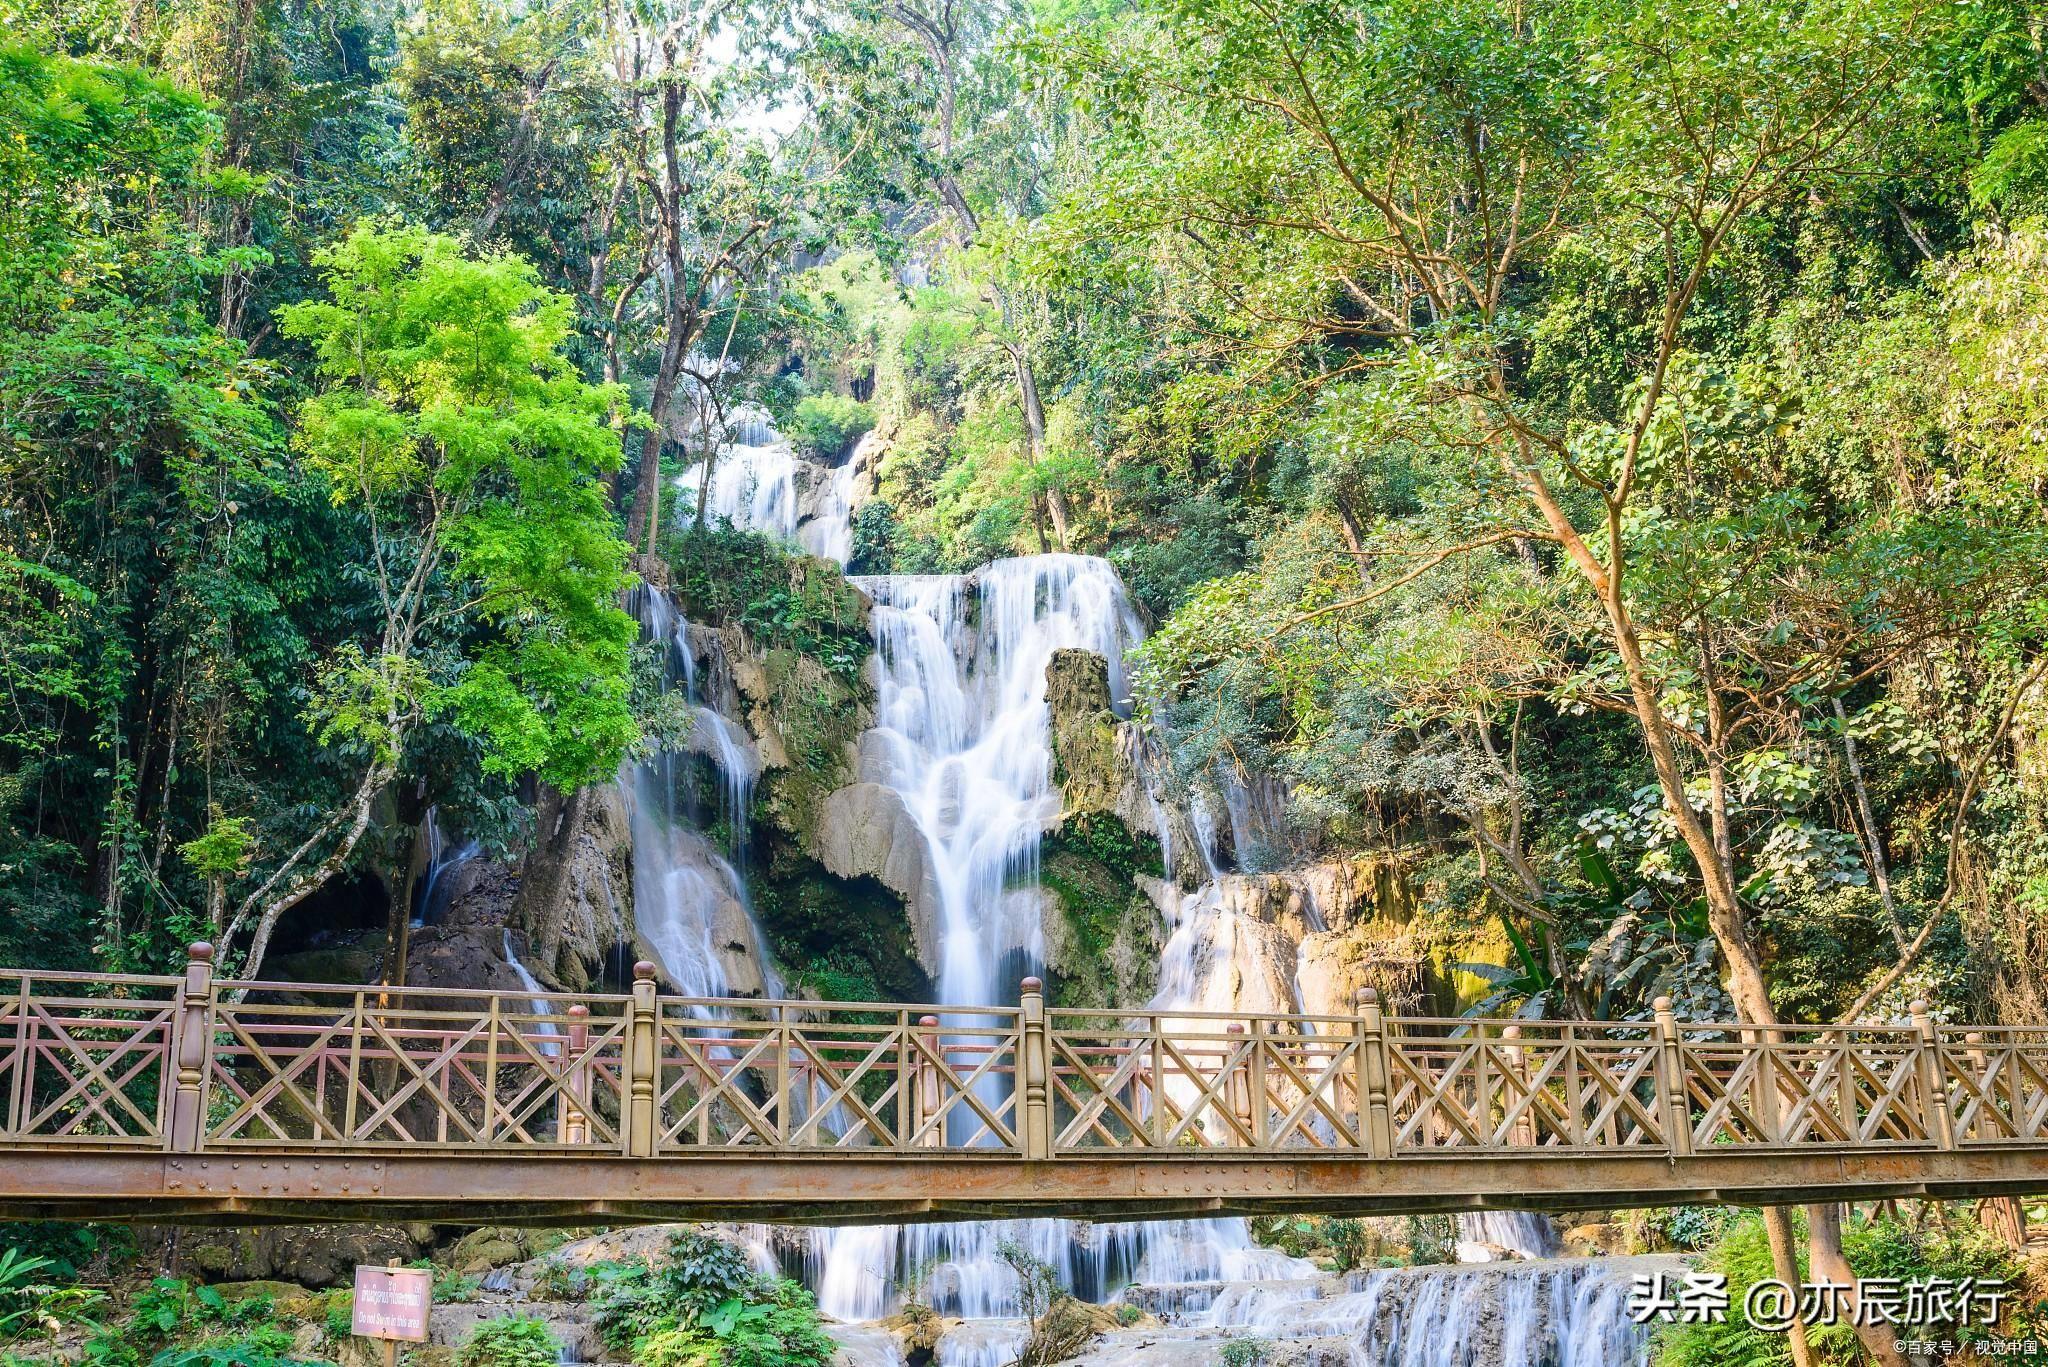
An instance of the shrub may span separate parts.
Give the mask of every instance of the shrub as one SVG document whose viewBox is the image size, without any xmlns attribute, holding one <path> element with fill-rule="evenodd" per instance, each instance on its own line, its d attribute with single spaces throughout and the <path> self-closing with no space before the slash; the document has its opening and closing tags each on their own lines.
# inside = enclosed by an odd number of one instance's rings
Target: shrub
<svg viewBox="0 0 2048 1367">
<path fill-rule="evenodd" d="M 1455 1261 L 1456 1229 L 1452 1217 L 1445 1215 L 1407 1216 L 1407 1241 L 1411 1264 L 1418 1265 L 1446 1263 Z"/>
<path fill-rule="evenodd" d="M 455 1356 L 456 1367 L 554 1367 L 559 1360 L 560 1348 L 544 1321 L 532 1317 L 509 1316 L 478 1323 Z"/>
<path fill-rule="evenodd" d="M 876 498 L 864 502 L 854 511 L 851 522 L 851 546 L 848 564 L 848 573 L 884 575 L 893 573 L 896 559 L 896 544 L 899 532 L 894 507 L 888 500 Z"/>
<path fill-rule="evenodd" d="M 1220 1359 L 1223 1367 L 1264 1367 L 1271 1357 L 1273 1344 L 1266 1339 L 1255 1336 L 1245 1336 L 1231 1339 L 1224 1344 L 1220 1352 Z"/>
<path fill-rule="evenodd" d="M 353 1290 L 344 1289 L 330 1294 L 325 1301 L 324 1320 L 325 1331 L 330 1340 L 338 1340 L 348 1338 L 352 1332 L 353 1314 Z"/>
<path fill-rule="evenodd" d="M 656 1267 L 643 1262 L 601 1265 L 593 1270 L 596 1290 L 591 1299 L 601 1334 L 612 1348 L 629 1351 L 638 1367 L 828 1367 L 836 1347 L 820 1327 L 814 1300 L 800 1285 L 756 1275 L 743 1251 L 725 1241 L 694 1231 L 681 1231 L 672 1237 L 668 1257 Z"/>
<path fill-rule="evenodd" d="M 833 394 L 808 395 L 798 402 L 781 428 L 794 450 L 823 461 L 835 461 L 875 424 L 872 413 L 867 405 L 849 397 Z"/>
</svg>

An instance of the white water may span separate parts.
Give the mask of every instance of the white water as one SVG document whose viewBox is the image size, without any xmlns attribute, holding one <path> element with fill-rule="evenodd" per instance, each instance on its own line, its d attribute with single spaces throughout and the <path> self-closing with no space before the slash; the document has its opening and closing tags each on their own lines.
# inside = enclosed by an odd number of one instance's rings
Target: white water
<svg viewBox="0 0 2048 1367">
<path fill-rule="evenodd" d="M 1052 785 L 1045 669 L 1057 649 L 1079 647 L 1109 660 L 1112 697 L 1122 695 L 1124 651 L 1140 630 L 1108 562 L 1091 557 L 1047 555 L 994 562 L 969 579 L 955 576 L 860 577 L 853 580 L 873 601 L 872 627 L 880 660 L 876 725 L 863 749 L 879 758 L 863 776 L 896 790 L 927 841 L 941 916 L 939 986 L 945 1004 L 982 1005 L 1015 1000 L 1015 979 L 997 982 L 998 969 L 1043 963 L 1043 941 L 1036 887 L 1036 862 L 1041 834 L 1059 810 Z"/>
<path fill-rule="evenodd" d="M 502 946 L 505 957 L 524 991 L 536 997 L 530 1004 L 532 1013 L 537 1018 L 536 1033 L 554 1041 L 560 1034 L 559 1028 L 551 1021 L 555 1013 L 552 1004 L 539 998 L 546 990 L 537 980 L 524 963 L 515 950 L 510 929 L 502 930 Z M 543 1055 L 552 1058 L 559 1048 L 559 1044 L 545 1043 L 540 1046 Z"/>
<path fill-rule="evenodd" d="M 810 554 L 844 565 L 851 554 L 851 516 L 857 465 L 852 454 L 830 469 L 798 458 L 761 409 L 741 409 L 728 424 L 729 435 L 713 465 L 709 489 L 703 489 L 703 463 L 692 464 L 676 481 L 678 520 L 687 523 L 697 518 L 699 491 L 703 491 L 706 515 L 799 544 Z M 813 489 L 809 514 L 805 509 L 805 489 Z"/>
<path fill-rule="evenodd" d="M 762 950 L 764 941 L 750 914 L 747 886 L 737 867 L 700 832 L 701 819 L 690 811 L 688 763 L 684 755 L 665 751 L 642 763 L 622 766 L 621 779 L 630 810 L 636 921 L 675 992 L 688 997 L 723 997 L 735 991 L 725 945 L 736 938 L 758 970 L 759 982 L 746 984 L 769 996 L 782 990 Z M 648 590 L 638 597 L 644 631 L 670 646 L 668 675 L 682 681 L 694 706 L 691 748 L 709 755 L 721 779 L 721 810 L 735 846 L 744 841 L 746 812 L 757 767 L 752 752 L 725 718 L 699 701 L 685 623 L 664 594 Z"/>
<path fill-rule="evenodd" d="M 441 827 L 437 807 L 429 806 L 423 820 L 422 837 L 426 844 L 426 866 L 414 899 L 411 918 L 413 929 L 437 923 L 446 910 L 454 890 L 455 873 L 480 855 L 480 845 L 474 840 L 451 841 Z"/>
<path fill-rule="evenodd" d="M 1101 1298 L 1126 1281 L 1182 1288 L 1205 1307 L 1189 1321 L 1205 1333 L 1344 1338 L 1353 1367 L 1599 1367 L 1644 1361 L 1644 1340 L 1626 1318 L 1627 1278 L 1589 1263 L 1535 1263 L 1487 1269 L 1369 1273 L 1329 1296 L 1313 1265 L 1255 1245 L 1239 1219 L 1089 1226 L 1045 1220 L 821 1231 L 805 1269 L 825 1313 L 846 1320 L 875 1320 L 895 1309 L 900 1281 L 914 1269 L 927 1275 L 923 1298 L 942 1314 L 967 1319 L 940 1339 L 935 1367 L 1003 1367 L 1023 1343 L 1015 1278 L 996 1248 L 1012 1240 L 1083 1296 Z M 854 580 L 870 596 L 878 662 L 877 727 L 863 740 L 863 778 L 894 789 L 924 836 L 937 893 L 939 989 L 943 1003 L 961 1007 L 1014 1001 L 1016 980 L 1043 964 L 1037 849 L 1059 800 L 1052 788 L 1045 669 L 1055 649 L 1079 646 L 1106 658 L 1114 697 L 1124 694 L 1123 654 L 1141 635 L 1112 568 L 1095 558 L 1062 555 L 1000 560 L 971 576 L 888 576 Z M 1226 867 L 1285 853 L 1284 792 L 1275 783 L 1216 775 L 1214 804 L 1197 801 L 1190 815 L 1206 883 L 1180 901 L 1163 955 L 1155 1009 L 1280 1012 L 1300 1007 L 1296 958 L 1264 923 L 1237 911 L 1219 889 Z M 843 466 L 799 529 L 796 461 L 769 429 L 758 427 L 722 453 L 709 510 L 844 563 L 850 543 L 851 470 Z M 1460 1217 L 1461 1256 L 1543 1258 L 1556 1252 L 1555 1234 L 1541 1217 L 1491 1211 Z M 877 1367 L 901 1360 L 895 1348 L 850 1328 L 839 1332 L 849 1361 Z M 738 773 L 743 738 L 716 731 L 709 739 L 726 774 Z M 704 927 L 680 916 L 670 933 L 703 946 Z M 1151 794 L 1162 837 L 1170 828 L 1158 794 Z M 1090 1361 L 1119 1362 L 1109 1347 Z M 1131 1364 L 1162 1360 L 1134 1351 Z"/>
<path fill-rule="evenodd" d="M 1275 1339 L 1337 1338 L 1348 1341 L 1353 1367 L 1621 1367 L 1648 1362 L 1649 1335 L 1628 1316 L 1628 1299 L 1637 1261 L 1566 1260 L 1488 1270 L 1403 1269 L 1355 1274 L 1334 1295 L 1252 1295 L 1233 1300 L 1222 1298 L 1192 1322 Z M 1114 1353 L 1090 1361 L 1113 1364 Z"/>
</svg>

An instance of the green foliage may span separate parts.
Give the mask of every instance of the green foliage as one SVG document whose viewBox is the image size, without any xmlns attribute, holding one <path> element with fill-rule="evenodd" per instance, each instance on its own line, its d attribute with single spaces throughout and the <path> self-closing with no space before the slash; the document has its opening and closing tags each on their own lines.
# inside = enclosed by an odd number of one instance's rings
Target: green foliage
<svg viewBox="0 0 2048 1367">
<path fill-rule="evenodd" d="M 847 569 L 851 574 L 889 574 L 894 572 L 899 532 L 892 505 L 884 499 L 875 498 L 863 502 L 855 509 L 851 523 L 851 546 Z"/>
<path fill-rule="evenodd" d="M 39 1275 L 53 1269 L 55 1265 L 51 1259 L 21 1253 L 17 1248 L 0 1249 L 0 1339 L 12 1335 L 33 1312 L 34 1305 L 30 1290 Z"/>
<path fill-rule="evenodd" d="M 739 625 L 761 646 L 791 650 L 814 660 L 829 673 L 847 682 L 857 679 L 871 647 L 859 597 L 832 565 L 790 553 L 762 534 L 723 526 L 694 527 L 671 536 L 664 544 L 664 554 L 673 574 L 673 588 L 691 621 Z"/>
<path fill-rule="evenodd" d="M 1326 1254 L 1338 1272 L 1348 1272 L 1366 1265 L 1375 1245 L 1368 1226 L 1360 1220 L 1346 1217 L 1300 1216 L 1296 1217 L 1264 1217 L 1253 1221 L 1253 1235 L 1260 1243 L 1276 1247 L 1294 1257 L 1307 1258 L 1317 1254 Z"/>
<path fill-rule="evenodd" d="M 821 1328 L 814 1300 L 796 1283 L 759 1277 L 740 1248 L 702 1232 L 682 1229 L 672 1236 L 665 1258 L 655 1263 L 639 1262 L 597 1267 L 592 1301 L 601 1333 L 615 1348 L 630 1349 L 634 1363 L 684 1367 L 826 1367 L 837 1348 Z"/>
<path fill-rule="evenodd" d="M 1218 1358 L 1224 1367 L 1265 1367 L 1272 1359 L 1274 1346 L 1271 1341 L 1259 1336 L 1247 1334 L 1231 1337 L 1221 1347 Z"/>
<path fill-rule="evenodd" d="M 1409 1262 L 1413 1265 L 1436 1265 L 1455 1261 L 1457 1237 L 1455 1223 L 1452 1217 L 1443 1215 L 1406 1216 L 1405 1240 L 1408 1248 Z"/>
<path fill-rule="evenodd" d="M 1845 1229 L 1844 1252 L 1860 1276 L 1912 1280 L 1977 1278 L 2018 1280 L 2022 1273 L 2011 1252 L 1973 1222 L 1956 1225 L 1944 1217 L 1936 1224 L 1914 1228 L 1894 1219 L 1853 1222 Z M 1670 1325 L 1659 1334 L 1658 1367 L 1712 1367 L 1733 1362 L 1767 1365 L 1791 1362 L 1784 1333 L 1754 1328 L 1735 1310 L 1723 1324 Z M 1751 1285 L 1776 1276 L 1761 1218 L 1747 1211 L 1728 1220 L 1707 1254 L 1706 1266 L 1727 1276 L 1731 1305 L 1739 1307 Z M 1820 1362 L 1845 1365 L 1865 1360 L 1849 1324 L 1813 1328 L 1808 1335 Z M 1918 1337 L 1966 1342 L 1988 1336 L 1991 1326 L 1941 1322 L 1914 1327 Z M 2039 1311 L 2023 1306 L 2001 1332 L 2023 1335 L 2042 1331 L 2032 1318 Z"/>
<path fill-rule="evenodd" d="M 513 775 L 530 771 L 563 789 L 612 771 L 635 733 L 627 701 L 627 660 L 633 625 L 617 604 L 627 580 L 626 551 L 606 508 L 601 476 L 619 466 L 619 436 L 608 424 L 621 394 L 582 382 L 561 352 L 572 318 L 569 299 L 544 288 L 531 264 L 506 254 L 469 255 L 457 241 L 408 227 L 365 225 L 318 257 L 331 298 L 284 309 L 281 329 L 313 349 L 324 388 L 301 406 L 295 448 L 330 484 L 334 501 L 368 516 L 392 567 L 379 580 L 388 625 L 377 649 L 343 655 L 327 670 L 316 706 L 327 743 L 358 742 L 387 764 L 416 718 L 447 716 L 480 740 L 485 772 Z M 438 607 L 427 600 L 440 574 L 491 630 L 455 673 L 436 678 L 407 645 Z"/>
<path fill-rule="evenodd" d="M 828 393 L 804 396 L 780 423 L 781 431 L 796 451 L 822 463 L 833 464 L 846 455 L 856 441 L 874 426 L 874 417 L 868 405 L 842 395 Z"/>
<path fill-rule="evenodd" d="M 455 1367 L 552 1367 L 559 1361 L 560 1349 L 545 1321 L 531 1317 L 508 1315 L 478 1322 L 455 1355 Z"/>
<path fill-rule="evenodd" d="M 167 1349 L 150 1358 L 149 1367 L 327 1367 L 323 1360 L 298 1359 L 284 1354 L 273 1344 L 243 1341 L 184 1348 Z"/>
<path fill-rule="evenodd" d="M 325 1300 L 323 1315 L 323 1326 L 329 1339 L 336 1342 L 345 1339 L 351 1335 L 353 1327 L 353 1290 L 344 1289 L 330 1294 Z"/>
</svg>

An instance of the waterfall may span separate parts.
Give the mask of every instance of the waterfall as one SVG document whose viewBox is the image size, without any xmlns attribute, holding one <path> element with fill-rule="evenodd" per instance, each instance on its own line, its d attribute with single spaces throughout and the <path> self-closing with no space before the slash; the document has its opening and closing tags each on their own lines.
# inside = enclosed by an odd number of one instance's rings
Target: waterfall
<svg viewBox="0 0 2048 1367">
<path fill-rule="evenodd" d="M 723 853 L 702 832 L 702 814 L 695 812 L 688 755 L 665 751 L 641 763 L 622 765 L 621 782 L 629 807 L 633 848 L 634 903 L 638 925 L 675 992 L 688 997 L 720 997 L 734 994 L 735 942 L 760 979 L 742 984 L 746 990 L 779 996 L 781 989 L 763 949 L 764 941 L 752 917 L 745 878 L 731 858 L 744 846 L 747 812 L 759 762 L 735 726 L 701 699 L 685 622 L 665 594 L 648 589 L 636 597 L 644 632 L 669 646 L 666 676 L 683 684 L 693 717 L 690 751 L 707 755 L 720 778 L 720 807 L 731 841 Z"/>
<path fill-rule="evenodd" d="M 798 457 L 760 408 L 746 408 L 738 411 L 727 426 L 728 439 L 720 448 L 705 495 L 706 516 L 797 543 L 808 553 L 844 565 L 851 555 L 851 516 L 858 469 L 858 447 L 829 469 Z M 696 519 L 704 466 L 699 462 L 689 467 L 676 481 L 678 522 L 687 525 Z"/>
<path fill-rule="evenodd" d="M 1544 1216 L 1524 1211 L 1483 1211 L 1461 1214 L 1457 1218 L 1459 1237 L 1457 1252 L 1460 1262 L 1486 1262 L 1499 1260 L 1499 1250 L 1513 1257 L 1526 1259 L 1556 1257 L 1561 1247 L 1554 1225 Z"/>
<path fill-rule="evenodd" d="M 870 757 L 862 776 L 894 789 L 925 837 L 938 894 L 941 999 L 948 1005 L 985 1005 L 1014 999 L 1015 980 L 1044 962 L 1035 864 L 1042 832 L 1057 815 L 1058 795 L 1053 791 L 1045 671 L 1056 649 L 1079 647 L 1109 660 L 1112 697 L 1123 694 L 1123 650 L 1138 637 L 1137 621 L 1108 562 L 1087 556 L 1049 555 L 993 562 L 970 579 L 953 576 L 856 577 L 853 581 L 872 599 L 872 627 L 880 660 L 876 726 L 863 748 Z"/>
<path fill-rule="evenodd" d="M 728 425 L 729 438 L 720 448 L 705 499 L 705 515 L 786 539 L 796 535 L 798 519 L 795 455 L 758 410 L 741 410 Z M 686 524 L 696 520 L 698 495 L 703 481 L 702 462 L 690 466 L 676 481 L 678 520 Z"/>
<path fill-rule="evenodd" d="M 1461 1367 L 1482 1362 L 1489 1367 L 1626 1367 L 1648 1363 L 1651 1335 L 1631 1320 L 1628 1305 L 1633 1276 L 1648 1268 L 1674 1269 L 1672 1259 L 1588 1260 L 1467 1269 L 1411 1268 L 1352 1274 L 1330 1295 L 1251 1296 L 1217 1303 L 1194 1321 L 1264 1338 L 1345 1340 L 1354 1367 Z M 1117 1360 L 1112 1352 L 1088 1360 L 1105 1366 Z"/>
<path fill-rule="evenodd" d="M 1023 1342 L 1014 1275 L 996 1251 L 1007 1240 L 1049 1265 L 1077 1295 L 1097 1300 L 1129 1282 L 1181 1322 L 1165 1333 L 1340 1339 L 1354 1367 L 1584 1367 L 1642 1361 L 1645 1339 L 1626 1317 L 1627 1274 L 1598 1264 L 1504 1262 L 1470 1267 L 1372 1272 L 1331 1284 L 1312 1264 L 1254 1244 L 1242 1219 L 1089 1225 L 1044 1220 L 819 1230 L 805 1254 L 805 1274 L 826 1314 L 848 1322 L 880 1319 L 895 1308 L 900 1278 L 922 1276 L 924 1300 L 943 1315 L 966 1319 L 938 1342 L 935 1367 L 999 1367 Z M 1037 862 L 1043 830 L 1057 817 L 1044 672 L 1055 649 L 1086 648 L 1107 660 L 1112 696 L 1125 706 L 1125 653 L 1143 634 L 1111 566 L 1090 556 L 1046 555 L 996 561 L 970 576 L 877 576 L 852 579 L 871 600 L 877 722 L 860 742 L 861 779 L 893 789 L 925 838 L 941 1002 L 958 1007 L 1014 1002 L 1017 980 L 1044 964 Z M 1237 869 L 1287 852 L 1284 788 L 1218 771 L 1191 805 L 1187 829 L 1205 881 L 1171 910 L 1155 1011 L 1298 1010 L 1298 956 L 1283 934 L 1234 905 L 1230 881 Z M 739 431 L 721 456 L 708 511 L 844 563 L 850 543 L 852 463 L 827 471 L 796 461 L 767 425 Z M 642 921 L 665 958 L 716 970 L 708 921 L 687 907 L 743 888 L 738 873 L 713 850 L 685 862 L 715 889 L 670 890 L 659 930 L 643 909 Z M 1473 1253 L 1554 1254 L 1556 1237 L 1539 1217 L 1491 1212 L 1463 1217 L 1459 1234 Z M 748 772 L 745 735 L 708 709 L 692 740 L 733 784 Z M 902 1357 L 894 1342 L 850 1326 L 834 1330 L 852 1362 L 894 1366 Z M 1147 797 L 1167 851 L 1173 826 L 1161 783 L 1147 782 Z M 681 877 L 663 864 L 674 836 L 652 839 L 649 879 Z M 1164 768 L 1151 741 L 1136 758 L 1148 778 Z M 1129 1350 L 1132 1365 L 1157 1363 L 1149 1337 Z M 1115 1334 L 1088 1361 L 1119 1362 Z M 641 812 L 656 802 L 635 802 L 635 850 L 642 848 Z M 743 807 L 747 789 L 734 787 L 722 805 Z"/>
<path fill-rule="evenodd" d="M 507 962 L 512 969 L 524 992 L 534 995 L 536 999 L 530 1003 L 532 1013 L 537 1019 L 536 1033 L 550 1040 L 557 1040 L 561 1032 L 552 1020 L 555 1012 L 551 1003 L 538 999 L 545 991 L 515 950 L 510 927 L 502 929 L 502 948 Z M 559 1043 L 544 1043 L 539 1047 L 544 1056 L 554 1058 L 559 1048 Z"/>
<path fill-rule="evenodd" d="M 863 778 L 894 789 L 924 837 L 936 901 L 940 999 L 949 1006 L 989 1005 L 1012 1001 L 1022 975 L 1042 971 L 1044 947 L 1036 862 L 1042 833 L 1058 814 L 1058 796 L 1052 786 L 1046 670 L 1055 650 L 1078 647 L 1100 653 L 1110 664 L 1112 696 L 1122 696 L 1124 650 L 1137 639 L 1139 627 L 1110 565 L 1093 557 L 1049 555 L 994 562 L 973 576 L 864 576 L 853 581 L 869 596 L 878 660 L 877 723 L 863 740 Z M 1064 1221 L 1005 1221 L 986 1224 L 827 1230 L 817 1245 L 815 1274 L 821 1308 L 843 1319 L 872 1319 L 889 1312 L 898 1275 L 933 1268 L 926 1295 L 942 1313 L 987 1321 L 1016 1315 L 1015 1275 L 997 1253 L 1000 1243 L 1013 1241 L 1083 1294 L 1101 1295 L 1135 1270 L 1142 1250 L 1125 1229 L 1081 1229 Z"/>
<path fill-rule="evenodd" d="M 414 895 L 410 918 L 413 929 L 437 923 L 445 912 L 455 890 L 454 874 L 480 854 L 479 842 L 467 839 L 452 843 L 440 825 L 437 806 L 429 806 L 423 819 L 422 838 L 425 843 L 426 866 Z"/>
</svg>

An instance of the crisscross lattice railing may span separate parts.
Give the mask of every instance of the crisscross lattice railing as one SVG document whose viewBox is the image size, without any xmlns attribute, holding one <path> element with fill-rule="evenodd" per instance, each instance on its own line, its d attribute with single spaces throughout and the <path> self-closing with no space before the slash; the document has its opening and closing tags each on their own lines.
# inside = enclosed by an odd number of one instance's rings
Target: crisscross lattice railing
<svg viewBox="0 0 2048 1367">
<path fill-rule="evenodd" d="M 1016 1008 L 664 998 L 643 963 L 629 993 L 576 995 L 217 981 L 200 946 L 182 978 L 18 973 L 0 975 L 0 1145 L 153 1148 L 174 1152 L 448 1150 L 684 1158 L 702 1152 L 989 1154 L 1041 1159 L 1229 1151 L 1375 1158 L 1512 1151 L 1691 1155 L 1729 1150 L 1945 1148 L 2048 1143 L 2048 1029 L 1941 1027 L 1918 1005 L 1908 1025 L 1829 1027 L 1679 1024 L 1662 1004 L 1653 1020 L 1590 1023 L 1384 1017 L 1369 993 L 1353 1015 L 1045 1009 L 1042 986 L 1027 978 Z"/>
</svg>

